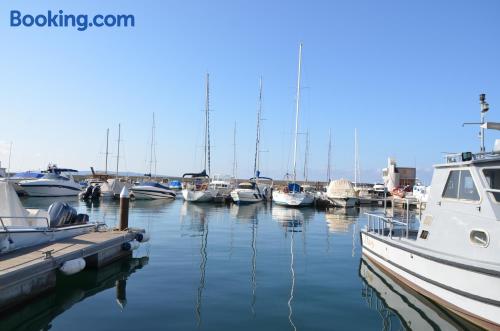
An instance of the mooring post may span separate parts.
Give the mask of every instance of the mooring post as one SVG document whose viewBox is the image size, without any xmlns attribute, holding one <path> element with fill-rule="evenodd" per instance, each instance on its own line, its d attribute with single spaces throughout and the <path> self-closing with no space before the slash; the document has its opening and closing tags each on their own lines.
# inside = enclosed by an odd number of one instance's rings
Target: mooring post
<svg viewBox="0 0 500 331">
<path fill-rule="evenodd" d="M 119 229 L 122 231 L 128 228 L 129 205 L 129 194 L 128 189 L 124 186 L 120 194 L 120 200 Z"/>
</svg>

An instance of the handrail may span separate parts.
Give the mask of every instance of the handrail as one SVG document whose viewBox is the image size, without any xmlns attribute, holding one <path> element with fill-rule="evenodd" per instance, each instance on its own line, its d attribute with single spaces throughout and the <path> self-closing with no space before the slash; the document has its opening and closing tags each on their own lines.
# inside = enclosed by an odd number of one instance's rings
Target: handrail
<svg viewBox="0 0 500 331">
<path fill-rule="evenodd" d="M 406 238 L 408 238 L 409 234 L 409 218 L 404 222 L 396 220 L 391 217 L 387 217 L 386 215 L 375 214 L 369 213 L 363 213 L 368 216 L 368 224 L 367 228 L 368 232 L 372 231 L 382 235 L 385 235 L 386 224 L 389 224 L 389 232 L 388 236 L 392 239 L 392 234 L 394 225 L 405 226 Z M 372 217 L 376 219 L 376 228 L 375 225 L 375 219 L 372 225 Z"/>
</svg>

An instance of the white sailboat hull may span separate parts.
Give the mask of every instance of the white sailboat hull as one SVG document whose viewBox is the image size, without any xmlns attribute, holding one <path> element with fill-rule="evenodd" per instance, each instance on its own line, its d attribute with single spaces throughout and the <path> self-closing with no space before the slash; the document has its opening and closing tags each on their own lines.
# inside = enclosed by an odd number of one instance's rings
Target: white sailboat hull
<svg viewBox="0 0 500 331">
<path fill-rule="evenodd" d="M 296 207 L 308 206 L 313 204 L 314 200 L 314 196 L 307 192 L 289 192 L 287 193 L 279 191 L 273 191 L 272 198 L 274 203 L 285 206 Z"/>
<path fill-rule="evenodd" d="M 404 239 L 392 240 L 363 230 L 361 234 L 363 251 L 363 255 L 414 289 L 468 320 L 489 329 L 494 328 L 500 328 L 500 272 L 491 265 L 491 270 L 458 263 L 437 255 L 432 251 L 424 252 L 417 250 Z"/>
<path fill-rule="evenodd" d="M 183 197 L 185 201 L 192 202 L 209 202 L 213 200 L 217 193 L 209 189 L 205 190 L 193 190 L 183 189 L 182 192 Z"/>
<path fill-rule="evenodd" d="M 240 204 L 247 204 L 259 202 L 267 200 L 266 199 L 266 197 L 257 190 L 251 189 L 236 189 L 231 192 L 231 197 L 235 203 Z"/>
</svg>

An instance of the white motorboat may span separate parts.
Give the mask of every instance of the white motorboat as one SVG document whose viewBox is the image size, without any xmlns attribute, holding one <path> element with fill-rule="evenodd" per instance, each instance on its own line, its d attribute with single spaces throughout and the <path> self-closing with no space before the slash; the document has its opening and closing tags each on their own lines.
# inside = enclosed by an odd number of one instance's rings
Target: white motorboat
<svg viewBox="0 0 500 331">
<path fill-rule="evenodd" d="M 500 129 L 500 123 L 484 122 L 484 114 L 489 108 L 481 94 L 481 148 L 479 153 L 473 154 L 469 152 L 447 155 L 446 163 L 435 166 L 427 208 L 423 213 L 418 229 L 413 229 L 408 222 L 401 221 L 384 215 L 368 214 L 368 225 L 361 233 L 363 254 L 379 267 L 422 294 L 464 318 L 486 329 L 500 329 L 500 224 L 498 220 L 500 213 L 500 141 L 496 141 L 494 150 L 490 153 L 485 152 L 484 143 L 484 129 Z"/>
<path fill-rule="evenodd" d="M 332 202 L 335 207 L 350 208 L 354 207 L 359 205 L 359 199 L 356 191 L 353 185 L 349 180 L 343 179 L 334 180 L 329 183 L 327 190 L 327 196 Z"/>
<path fill-rule="evenodd" d="M 8 182 L 0 182 L 0 253 L 4 253 L 23 248 L 61 239 L 75 236 L 96 230 L 101 224 L 88 222 L 88 215 L 82 214 L 77 214 L 76 210 L 65 203 L 61 202 L 57 202 L 51 205 L 48 211 L 32 209 L 25 209 L 22 205 L 15 191 Z"/>
<path fill-rule="evenodd" d="M 260 177 L 258 178 L 253 178 L 246 182 L 240 183 L 237 188 L 231 191 L 231 197 L 236 204 L 245 204 L 258 202 L 267 201 L 271 199 L 271 195 L 272 179 L 268 178 Z M 268 183 L 265 183 L 267 179 Z"/>
<path fill-rule="evenodd" d="M 44 176 L 38 179 L 21 181 L 19 185 L 24 192 L 29 196 L 40 197 L 77 196 L 81 190 L 81 185 L 77 182 L 76 182 L 71 174 L 73 172 L 78 172 L 75 170 L 58 168 L 54 165 L 49 167 Z"/>
<path fill-rule="evenodd" d="M 176 199 L 176 193 L 160 183 L 154 182 L 143 182 L 135 185 L 131 187 L 131 195 L 136 199 Z"/>
<path fill-rule="evenodd" d="M 209 189 L 215 191 L 215 196 L 219 198 L 224 199 L 229 198 L 232 191 L 234 187 L 229 176 L 214 175 L 209 184 Z"/>
<path fill-rule="evenodd" d="M 217 191 L 209 186 L 209 178 L 205 171 L 199 173 L 187 173 L 183 175 L 183 178 L 191 177 L 191 181 L 183 183 L 182 195 L 185 201 L 192 202 L 212 202 L 217 195 Z"/>
<path fill-rule="evenodd" d="M 302 60 L 302 42 L 299 46 L 299 54 L 298 71 L 296 104 L 295 121 L 294 147 L 293 166 L 293 180 L 285 186 L 272 191 L 272 198 L 273 202 L 280 205 L 295 207 L 311 206 L 314 202 L 314 194 L 308 191 L 306 191 L 296 182 L 297 174 L 297 141 L 299 133 L 299 123 L 300 101 L 301 66 Z"/>
</svg>

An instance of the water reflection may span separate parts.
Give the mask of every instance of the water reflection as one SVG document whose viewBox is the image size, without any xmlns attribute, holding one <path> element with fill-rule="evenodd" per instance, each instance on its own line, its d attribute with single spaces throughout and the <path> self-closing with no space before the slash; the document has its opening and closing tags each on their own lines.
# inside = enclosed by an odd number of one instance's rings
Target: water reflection
<svg viewBox="0 0 500 331">
<path fill-rule="evenodd" d="M 308 208 L 299 209 L 297 208 L 289 208 L 277 205 L 273 205 L 271 211 L 271 215 L 272 219 L 276 221 L 284 228 L 289 232 L 298 232 L 302 231 L 302 225 L 310 221 L 314 215 L 315 212 L 314 209 Z"/>
<path fill-rule="evenodd" d="M 381 330 L 399 330 L 403 329 L 426 330 L 480 330 L 480 329 L 459 317 L 455 315 L 409 288 L 396 281 L 385 273 L 367 258 L 363 257 L 360 263 L 359 274 L 363 281 L 363 285 L 362 296 L 365 300 L 369 308 L 378 312 L 380 316 L 382 325 Z"/>
<path fill-rule="evenodd" d="M 358 217 L 360 212 L 360 208 L 335 208 L 329 210 L 325 213 L 325 217 L 328 227 L 328 228 L 331 233 L 344 232 L 349 232 L 349 228 L 355 223 Z"/>
<path fill-rule="evenodd" d="M 18 309 L 6 312 L 4 316 L 0 316 L 0 330 L 4 331 L 11 330 L 47 330 L 52 327 L 51 322 L 59 315 L 72 308 L 72 306 L 98 293 L 114 287 L 116 288 L 116 300 L 120 309 L 124 309 L 126 305 L 126 283 L 131 274 L 140 269 L 148 263 L 149 257 L 144 257 L 140 258 L 133 258 L 123 259 L 99 269 L 92 269 L 86 270 L 78 274 L 71 276 L 58 275 L 56 291 L 46 293 L 41 297 Z"/>
</svg>

